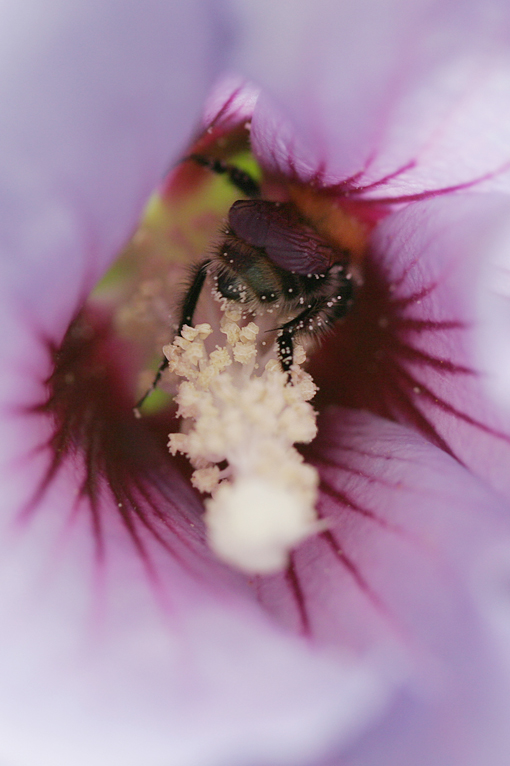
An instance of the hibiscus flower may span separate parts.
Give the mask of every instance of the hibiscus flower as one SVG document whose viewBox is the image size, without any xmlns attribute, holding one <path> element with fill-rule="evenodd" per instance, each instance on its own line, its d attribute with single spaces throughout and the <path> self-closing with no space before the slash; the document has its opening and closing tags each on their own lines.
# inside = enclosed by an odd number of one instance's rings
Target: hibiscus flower
<svg viewBox="0 0 510 766">
<path fill-rule="evenodd" d="M 1 562 L 0 759 L 25 766 L 97 764 L 203 766 L 442 764 L 506 764 L 510 751 L 506 720 L 509 702 L 509 423 L 505 281 L 508 247 L 509 63 L 505 48 L 509 17 L 503 3 L 374 3 L 218 4 L 196 1 L 183 5 L 153 2 L 137 8 L 111 2 L 6 8 L 3 29 L 3 197 L 1 441 Z M 232 120 L 251 119 L 251 147 L 266 176 L 324 191 L 367 226 L 367 252 L 361 268 L 363 285 L 350 315 L 311 362 L 319 391 L 319 434 L 306 453 L 322 479 L 318 510 L 329 526 L 297 547 L 285 572 L 252 579 L 218 561 L 204 543 L 201 501 L 186 479 L 186 467 L 169 459 L 156 421 L 135 421 L 124 383 L 134 364 L 103 314 L 80 308 L 137 225 L 144 203 L 170 165 L 184 155 L 198 120 L 207 125 L 227 104 Z M 259 93 L 229 85 L 229 71 L 254 84 Z"/>
</svg>

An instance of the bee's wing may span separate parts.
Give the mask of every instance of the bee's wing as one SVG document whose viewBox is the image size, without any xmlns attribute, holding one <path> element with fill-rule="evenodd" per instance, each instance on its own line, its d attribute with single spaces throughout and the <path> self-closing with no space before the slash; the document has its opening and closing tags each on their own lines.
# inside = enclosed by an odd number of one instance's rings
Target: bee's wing
<svg viewBox="0 0 510 766">
<path fill-rule="evenodd" d="M 264 200 L 239 200 L 232 205 L 229 212 L 229 224 L 236 235 L 255 247 L 264 248 L 267 255 L 276 265 L 288 271 L 304 275 L 324 273 L 333 263 L 335 250 L 311 228 L 302 222 L 292 205 Z"/>
</svg>

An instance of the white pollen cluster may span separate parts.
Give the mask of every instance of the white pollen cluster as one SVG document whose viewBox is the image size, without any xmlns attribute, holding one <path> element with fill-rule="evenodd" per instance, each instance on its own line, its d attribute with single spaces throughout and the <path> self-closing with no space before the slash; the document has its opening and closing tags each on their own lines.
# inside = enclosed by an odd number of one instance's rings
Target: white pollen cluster
<svg viewBox="0 0 510 766">
<path fill-rule="evenodd" d="M 285 569 L 290 550 L 306 538 L 323 528 L 315 513 L 318 479 L 317 470 L 305 463 L 293 444 L 310 442 L 316 434 L 316 414 L 309 401 L 317 391 L 312 379 L 300 366 L 305 360 L 304 348 L 297 347 L 291 372 L 291 385 L 275 357 L 262 366 L 257 349 L 258 326 L 252 322 L 240 328 L 241 310 L 237 307 L 227 306 L 219 327 L 226 337 L 225 345 L 208 352 L 203 341 L 213 332 L 209 323 L 185 328 L 173 343 L 163 349 L 168 360 L 170 371 L 183 378 L 177 393 L 178 415 L 183 418 L 183 432 L 170 434 L 169 447 L 171 453 L 181 452 L 187 455 L 195 470 L 191 482 L 202 492 L 212 494 L 205 502 L 206 510 L 205 519 L 210 547 L 220 559 L 250 574 L 269 574 Z"/>
</svg>

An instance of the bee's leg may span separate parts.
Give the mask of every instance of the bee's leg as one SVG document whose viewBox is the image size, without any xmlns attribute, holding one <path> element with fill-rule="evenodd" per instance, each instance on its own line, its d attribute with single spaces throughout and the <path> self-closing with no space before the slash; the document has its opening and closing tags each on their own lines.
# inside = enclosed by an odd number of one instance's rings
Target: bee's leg
<svg viewBox="0 0 510 766">
<path fill-rule="evenodd" d="M 279 359 L 284 371 L 288 373 L 293 362 L 294 340 L 296 336 L 308 335 L 318 337 L 326 333 L 336 322 L 346 314 L 352 303 L 352 286 L 350 281 L 345 281 L 343 295 L 338 296 L 336 300 L 323 296 L 310 301 L 309 305 L 298 315 L 278 328 L 277 342 Z"/>
<path fill-rule="evenodd" d="M 257 181 L 251 177 L 248 173 L 233 165 L 220 160 L 197 154 L 192 154 L 184 158 L 187 160 L 191 160 L 217 174 L 225 174 L 233 186 L 238 189 L 241 193 L 250 198 L 256 198 L 260 197 L 260 187 Z"/>
<path fill-rule="evenodd" d="M 291 328 L 286 328 L 285 326 L 279 330 L 277 338 L 278 354 L 280 363 L 284 372 L 290 373 L 290 369 L 293 362 L 294 342 L 294 330 Z"/>
<path fill-rule="evenodd" d="M 290 373 L 290 369 L 293 362 L 294 342 L 294 338 L 296 334 L 303 334 L 307 332 L 311 332 L 314 319 L 321 311 L 324 303 L 324 299 L 312 299 L 307 307 L 295 317 L 278 328 L 277 340 L 278 350 L 278 356 L 284 372 Z"/>
<path fill-rule="evenodd" d="M 185 325 L 192 325 L 193 318 L 200 295 L 211 263 L 211 259 L 206 259 L 193 267 L 191 274 L 191 281 L 181 305 L 180 317 L 180 321 L 178 326 L 177 335 L 179 335 Z"/>
<path fill-rule="evenodd" d="M 178 327 L 177 335 L 181 334 L 182 330 L 185 325 L 191 325 L 193 317 L 204 283 L 211 260 L 207 259 L 194 267 L 190 285 L 186 293 L 181 307 L 180 320 Z M 168 359 L 164 356 L 159 365 L 152 383 L 150 387 L 135 405 L 135 413 L 141 408 L 148 397 L 155 389 L 159 383 L 163 373 L 169 365 Z"/>
<path fill-rule="evenodd" d="M 295 317 L 278 328 L 277 340 L 278 350 L 278 355 L 283 371 L 288 373 L 290 378 L 290 368 L 293 363 L 294 343 L 294 339 L 296 335 L 311 334 L 314 332 L 314 326 L 316 318 L 321 314 L 326 303 L 325 299 L 321 298 L 312 300 L 308 306 L 300 313 Z"/>
</svg>

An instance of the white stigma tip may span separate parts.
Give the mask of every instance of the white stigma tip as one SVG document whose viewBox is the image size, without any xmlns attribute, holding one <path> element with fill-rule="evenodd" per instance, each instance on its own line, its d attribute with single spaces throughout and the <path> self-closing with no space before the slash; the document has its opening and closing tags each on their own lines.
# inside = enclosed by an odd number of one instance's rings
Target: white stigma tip
<svg viewBox="0 0 510 766">
<path fill-rule="evenodd" d="M 240 478 L 232 484 L 226 482 L 222 483 L 213 497 L 206 501 L 206 521 L 210 546 L 220 559 L 247 573 L 268 574 L 280 571 L 287 565 L 288 551 L 316 530 L 317 523 L 314 510 L 299 492 L 293 492 L 281 485 L 261 478 Z"/>
</svg>

